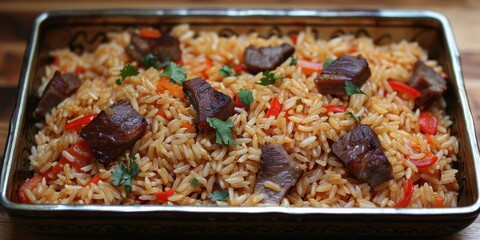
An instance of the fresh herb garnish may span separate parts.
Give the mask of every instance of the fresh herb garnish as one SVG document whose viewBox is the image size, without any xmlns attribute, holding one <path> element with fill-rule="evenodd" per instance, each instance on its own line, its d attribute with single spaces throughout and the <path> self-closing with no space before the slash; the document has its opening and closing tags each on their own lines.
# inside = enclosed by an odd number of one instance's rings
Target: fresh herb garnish
<svg viewBox="0 0 480 240">
<path fill-rule="evenodd" d="M 224 77 L 228 77 L 234 75 L 234 71 L 233 70 L 229 65 L 226 65 L 224 66 L 218 71 L 220 75 L 222 75 Z"/>
<path fill-rule="evenodd" d="M 350 116 L 351 117 L 357 122 L 361 122 L 361 118 L 359 116 L 355 116 L 352 112 L 346 112 L 345 114 Z"/>
<path fill-rule="evenodd" d="M 347 80 L 346 82 L 345 80 L 345 91 L 348 96 L 350 96 L 354 94 L 365 94 L 366 96 L 366 93 L 364 92 L 358 87 L 353 83 L 352 82 Z"/>
<path fill-rule="evenodd" d="M 139 74 L 138 68 L 132 65 L 126 65 L 120 70 L 120 74 L 121 78 L 116 79 L 116 84 L 119 85 L 122 83 L 125 78 L 131 76 L 135 76 Z"/>
<path fill-rule="evenodd" d="M 290 63 L 290 66 L 294 66 L 297 65 L 297 59 L 293 56 Z"/>
<path fill-rule="evenodd" d="M 207 121 L 211 127 L 215 130 L 216 136 L 216 143 L 218 144 L 222 144 L 236 146 L 231 129 L 235 126 L 234 125 L 230 120 L 223 121 L 219 119 L 215 118 L 208 118 L 207 116 Z"/>
<path fill-rule="evenodd" d="M 261 74 L 263 74 L 263 76 L 260 80 L 260 82 L 255 82 L 255 84 L 258 84 L 264 86 L 271 85 L 275 83 L 277 81 L 281 81 L 285 78 L 283 77 L 276 77 L 274 73 L 269 71 L 265 71 Z"/>
<path fill-rule="evenodd" d="M 132 190 L 131 179 L 136 177 L 140 171 L 138 164 L 135 162 L 136 158 L 136 157 L 130 154 L 129 157 L 129 162 L 128 167 L 122 162 L 117 166 L 114 169 L 112 173 L 112 181 L 115 186 L 119 186 L 122 185 L 124 186 L 127 193 L 127 194 L 131 192 Z"/>
<path fill-rule="evenodd" d="M 327 68 L 334 60 L 330 57 L 327 57 L 324 62 L 323 65 L 323 69 Z"/>
<path fill-rule="evenodd" d="M 223 190 L 221 189 L 219 184 L 218 183 L 214 184 L 216 185 L 217 190 L 213 191 L 212 193 L 208 194 L 208 197 L 214 201 L 228 201 L 229 199 L 229 194 L 227 190 Z"/>
<path fill-rule="evenodd" d="M 169 62 L 169 63 L 164 70 L 164 71 L 159 75 L 165 77 L 169 77 L 171 82 L 183 85 L 186 79 L 186 75 L 185 70 L 178 66 L 173 62 Z"/>
<path fill-rule="evenodd" d="M 251 91 L 246 89 L 240 89 L 237 95 L 238 95 L 239 98 L 241 103 L 248 108 L 250 108 L 250 104 L 254 101 L 254 99 L 253 95 Z"/>
<path fill-rule="evenodd" d="M 200 183 L 198 179 L 197 178 L 193 178 L 191 184 L 194 188 L 195 187 L 199 186 L 199 182 Z"/>
<path fill-rule="evenodd" d="M 160 65 L 157 60 L 156 56 L 152 53 L 148 52 L 143 58 L 142 61 L 142 65 L 147 68 L 154 67 L 154 68 L 158 68 Z"/>
</svg>

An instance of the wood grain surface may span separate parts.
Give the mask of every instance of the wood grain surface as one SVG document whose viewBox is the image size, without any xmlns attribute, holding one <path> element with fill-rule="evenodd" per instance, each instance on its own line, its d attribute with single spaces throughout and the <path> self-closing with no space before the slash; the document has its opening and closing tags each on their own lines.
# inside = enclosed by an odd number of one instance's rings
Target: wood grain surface
<svg viewBox="0 0 480 240">
<path fill-rule="evenodd" d="M 64 1 L 42 0 L 33 1 L 17 0 L 0 1 L 0 156 L 0 160 L 3 161 L 5 143 L 8 132 L 8 126 L 16 99 L 16 94 L 19 76 L 27 41 L 30 35 L 32 23 L 36 16 L 43 11 L 63 9 L 121 8 L 223 8 L 227 7 L 250 8 L 301 8 L 324 9 L 379 9 L 383 8 L 400 9 L 426 9 L 440 12 L 447 16 L 453 27 L 461 58 L 466 87 L 477 131 L 477 136 L 480 136 L 480 78 L 480 26 L 480 1 L 474 0 L 398 0 L 394 1 L 382 0 L 344 0 L 327 0 L 323 1 L 311 0 L 296 1 L 292 0 L 244 0 L 240 1 L 222 0 L 207 1 L 203 0 L 177 0 L 173 1 L 141 0 L 134 1 L 118 0 L 96 1 L 92 0 L 78 1 Z M 64 239 L 64 236 L 45 236 L 32 234 L 13 222 L 4 209 L 0 207 L 0 239 L 49 239 L 53 238 Z M 480 239 L 480 219 L 477 219 L 472 225 L 460 232 L 440 239 Z M 122 238 L 122 236 L 101 236 L 105 239 L 115 239 Z M 68 239 L 82 239 L 82 236 L 69 236 Z"/>
</svg>

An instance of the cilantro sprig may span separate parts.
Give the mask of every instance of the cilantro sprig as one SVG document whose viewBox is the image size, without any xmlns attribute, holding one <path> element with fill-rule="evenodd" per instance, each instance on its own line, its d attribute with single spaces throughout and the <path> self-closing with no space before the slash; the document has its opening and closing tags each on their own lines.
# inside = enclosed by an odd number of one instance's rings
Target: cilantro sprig
<svg viewBox="0 0 480 240">
<path fill-rule="evenodd" d="M 231 129 L 235 126 L 234 125 L 230 120 L 223 121 L 219 119 L 215 118 L 207 118 L 206 120 L 209 124 L 215 131 L 216 135 L 216 141 L 214 141 L 218 144 L 222 144 L 236 146 Z"/>
<path fill-rule="evenodd" d="M 199 186 L 200 183 L 198 179 L 197 178 L 193 178 L 191 182 L 191 184 L 194 188 L 195 187 Z"/>
<path fill-rule="evenodd" d="M 297 57 L 296 59 L 293 55 L 290 63 L 290 66 L 296 66 L 297 64 Z"/>
<path fill-rule="evenodd" d="M 169 62 L 165 69 L 164 69 L 163 73 L 160 74 L 160 76 L 167 77 L 169 77 L 171 82 L 176 83 L 181 85 L 185 82 L 186 78 L 186 73 L 184 69 L 178 66 L 173 62 Z"/>
<path fill-rule="evenodd" d="M 350 96 L 356 94 L 362 94 L 366 95 L 366 93 L 364 92 L 358 87 L 353 83 L 350 81 L 345 81 L 345 91 L 348 96 Z"/>
<path fill-rule="evenodd" d="M 251 103 L 255 100 L 254 99 L 253 95 L 251 91 L 246 89 L 240 89 L 237 95 L 240 99 L 240 101 L 245 107 L 250 108 Z"/>
<path fill-rule="evenodd" d="M 271 85 L 275 83 L 277 81 L 283 81 L 284 77 L 276 77 L 274 73 L 269 71 L 265 71 L 261 74 L 264 76 L 260 79 L 260 82 L 255 82 L 255 84 L 258 84 L 264 86 Z"/>
<path fill-rule="evenodd" d="M 139 74 L 138 68 L 132 65 L 125 65 L 120 71 L 120 76 L 121 78 L 116 79 L 116 84 L 120 85 L 126 77 L 133 76 L 135 76 Z"/>
<path fill-rule="evenodd" d="M 229 194 L 227 190 L 223 190 L 221 189 L 219 184 L 218 183 L 214 184 L 216 185 L 217 190 L 213 191 L 212 193 L 208 194 L 208 197 L 214 201 L 228 201 L 229 199 Z"/>
<path fill-rule="evenodd" d="M 223 76 L 224 77 L 228 77 L 234 75 L 234 70 L 228 65 L 223 66 L 221 69 L 218 70 L 219 74 Z"/>
<path fill-rule="evenodd" d="M 357 122 L 361 122 L 361 118 L 359 116 L 355 116 L 352 112 L 346 112 L 345 114 L 350 116 L 351 117 Z"/>
<path fill-rule="evenodd" d="M 333 58 L 329 57 L 327 57 L 324 62 L 323 65 L 323 69 L 327 68 L 330 64 L 334 61 Z"/>
<path fill-rule="evenodd" d="M 127 194 L 131 192 L 132 188 L 131 179 L 136 177 L 140 171 L 138 164 L 135 162 L 136 158 L 135 156 L 130 154 L 129 157 L 129 162 L 128 166 L 124 165 L 126 164 L 122 162 L 117 166 L 115 167 L 112 173 L 112 181 L 115 186 L 119 186 L 122 185 L 124 186 L 127 193 Z"/>
<path fill-rule="evenodd" d="M 152 53 L 148 52 L 150 53 L 145 54 L 145 55 L 142 59 L 142 65 L 146 68 L 154 67 L 155 68 L 159 68 L 160 66 L 160 65 L 157 60 L 156 56 Z"/>
</svg>

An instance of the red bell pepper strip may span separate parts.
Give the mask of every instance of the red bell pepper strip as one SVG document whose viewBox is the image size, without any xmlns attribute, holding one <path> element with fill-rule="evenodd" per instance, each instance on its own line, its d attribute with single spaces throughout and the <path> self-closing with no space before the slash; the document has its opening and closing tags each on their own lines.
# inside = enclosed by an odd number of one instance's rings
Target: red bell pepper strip
<svg viewBox="0 0 480 240">
<path fill-rule="evenodd" d="M 279 101 L 277 97 L 275 97 L 271 100 L 270 104 L 270 108 L 267 111 L 265 115 L 265 118 L 270 118 L 268 117 L 275 116 L 273 117 L 277 118 L 281 110 L 282 106 L 282 105 Z"/>
<path fill-rule="evenodd" d="M 27 189 L 31 191 L 32 190 L 37 186 L 37 184 L 41 182 L 42 178 L 42 176 L 41 175 L 37 175 L 27 180 L 20 188 L 18 193 L 19 199 L 21 203 L 27 203 L 27 204 L 31 203 L 28 197 L 27 196 L 26 191 Z"/>
<path fill-rule="evenodd" d="M 298 34 L 291 34 L 290 37 L 294 44 L 296 44 L 298 39 Z"/>
<path fill-rule="evenodd" d="M 441 208 L 444 206 L 444 198 L 441 196 L 437 194 L 434 194 L 434 202 L 436 207 Z"/>
<path fill-rule="evenodd" d="M 209 75 L 207 74 L 207 70 L 211 68 L 213 65 L 212 61 L 211 60 L 207 58 L 207 59 L 202 62 L 202 63 L 205 67 L 203 71 L 202 70 L 201 74 L 204 79 L 208 79 Z"/>
<path fill-rule="evenodd" d="M 96 175 L 89 180 L 85 185 L 86 186 L 91 185 L 89 184 L 94 184 L 98 185 L 99 182 L 101 178 L 100 177 L 97 173 Z"/>
<path fill-rule="evenodd" d="M 329 105 L 325 107 L 327 110 L 327 112 L 332 112 L 336 113 L 345 112 L 347 111 L 347 108 L 343 106 L 337 105 Z"/>
<path fill-rule="evenodd" d="M 69 161 L 69 160 L 62 156 L 57 164 L 52 169 L 52 171 L 56 174 L 57 174 L 63 170 L 64 164 L 68 163 L 71 167 L 75 168 L 77 172 L 83 172 L 82 168 L 89 164 L 90 164 L 94 157 L 94 155 L 92 151 L 86 141 L 82 140 L 81 140 L 76 143 L 71 145 L 67 151 L 74 159 L 73 163 Z"/>
<path fill-rule="evenodd" d="M 236 73 L 238 74 L 245 71 L 244 67 L 241 65 L 235 65 L 232 67 L 235 72 Z"/>
<path fill-rule="evenodd" d="M 403 186 L 404 196 L 402 200 L 401 200 L 396 204 L 395 205 L 396 208 L 406 208 L 410 202 L 412 198 L 414 192 L 414 188 L 413 183 L 410 179 L 407 179 L 404 184 Z"/>
<path fill-rule="evenodd" d="M 417 168 L 422 169 L 428 168 L 435 164 L 437 162 L 438 158 L 437 156 L 432 153 L 433 152 L 427 151 L 429 152 L 425 153 L 425 157 L 424 157 L 420 159 L 411 159 L 408 157 L 407 156 L 407 160 L 414 164 Z"/>
<path fill-rule="evenodd" d="M 319 73 L 320 74 L 323 70 L 323 64 L 317 63 L 299 59 L 298 61 L 297 59 L 297 66 L 302 68 L 302 71 L 306 74 L 312 74 L 315 72 Z"/>
<path fill-rule="evenodd" d="M 167 203 L 168 202 L 168 198 L 171 196 L 173 196 L 174 192 L 173 188 L 171 188 L 171 189 L 165 192 L 159 192 L 156 194 L 156 198 L 160 201 L 164 203 Z"/>
<path fill-rule="evenodd" d="M 74 120 L 66 124 L 64 128 L 65 131 L 75 130 L 76 131 L 80 131 L 82 127 L 89 124 L 97 115 L 98 114 L 90 114 Z"/>
<path fill-rule="evenodd" d="M 75 73 L 80 74 L 84 73 L 85 71 L 85 69 L 83 67 L 79 66 L 78 65 L 75 69 Z"/>
<path fill-rule="evenodd" d="M 422 111 L 419 116 L 418 122 L 419 124 L 420 130 L 426 134 L 434 135 L 435 134 L 439 123 L 439 119 L 429 111 Z"/>
<path fill-rule="evenodd" d="M 413 98 L 417 98 L 421 96 L 421 92 L 414 88 L 402 82 L 394 81 L 388 81 L 389 84 L 392 89 L 399 92 L 408 94 L 409 95 Z"/>
</svg>

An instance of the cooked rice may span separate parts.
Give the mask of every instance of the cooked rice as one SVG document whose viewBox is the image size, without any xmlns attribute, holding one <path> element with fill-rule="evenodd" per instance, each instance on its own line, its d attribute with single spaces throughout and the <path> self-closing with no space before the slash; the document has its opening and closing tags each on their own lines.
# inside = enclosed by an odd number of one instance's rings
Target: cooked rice
<svg viewBox="0 0 480 240">
<path fill-rule="evenodd" d="M 149 123 L 148 132 L 109 167 L 95 162 L 83 168 L 84 173 L 78 173 L 66 163 L 57 178 L 48 182 L 44 179 L 32 190 L 26 190 L 27 197 L 34 203 L 67 204 L 151 204 L 260 206 L 265 194 L 254 193 L 256 174 L 259 170 L 261 147 L 268 143 L 281 143 L 305 173 L 281 202 L 281 206 L 316 207 L 393 207 L 404 195 L 402 188 L 406 178 L 414 181 L 415 190 L 409 207 L 435 207 L 434 194 L 444 197 L 444 207 L 456 207 L 458 184 L 455 176 L 458 171 L 452 168 L 459 150 L 458 139 L 450 134 L 452 122 L 445 112 L 446 103 L 442 100 L 428 109 L 440 119 L 437 135 L 422 135 L 418 126 L 419 110 L 414 108 L 414 101 L 392 90 L 386 80 L 408 81 L 415 61 L 421 59 L 441 73 L 442 69 L 434 60 L 427 60 L 427 54 L 417 43 L 404 41 L 376 47 L 370 38 L 346 35 L 326 41 L 317 39 L 309 28 L 299 33 L 296 45 L 287 37 L 260 38 L 256 33 L 221 38 L 216 32 L 194 32 L 189 25 L 180 25 L 173 28 L 171 34 L 180 39 L 182 47 L 182 67 L 187 70 L 188 79 L 196 77 L 205 72 L 211 85 L 231 97 L 242 88 L 251 90 L 255 99 L 249 110 L 235 108 L 231 121 L 236 125 L 233 131 L 237 147 L 215 144 L 215 134 L 197 134 L 194 128 L 181 127 L 184 121 L 190 122 L 197 115 L 188 101 L 172 97 L 168 91 L 159 93 L 155 90 L 161 70 L 140 68 L 140 75 L 126 78 L 121 86 L 115 84 L 121 68 L 130 62 L 124 50 L 129 41 L 130 33 L 110 34 L 110 42 L 100 46 L 92 53 L 78 55 L 66 49 L 54 51 L 50 54 L 59 59 L 59 65 L 47 65 L 40 94 L 55 71 L 72 72 L 79 65 L 86 70 L 81 76 L 83 83 L 78 91 L 46 115 L 44 126 L 35 137 L 36 145 L 30 152 L 31 168 L 39 175 L 57 164 L 61 155 L 71 161 L 73 157 L 66 151 L 69 145 L 78 141 L 78 133 L 62 131 L 67 122 L 81 116 L 98 112 L 119 99 L 128 99 L 132 105 Z M 328 57 L 337 57 L 343 54 L 362 54 L 368 61 L 373 76 L 361 87 L 367 95 L 354 95 L 348 98 L 335 98 L 318 94 L 313 80 L 318 74 L 306 75 L 299 67 L 291 66 L 289 59 L 275 70 L 276 75 L 285 77 L 283 81 L 271 86 L 261 86 L 253 83 L 260 81 L 262 73 L 255 75 L 245 74 L 223 78 L 217 71 L 225 65 L 241 64 L 243 51 L 250 43 L 259 46 L 278 45 L 285 42 L 296 46 L 295 58 L 321 62 Z M 342 113 L 327 113 L 325 106 L 333 104 L 345 106 L 376 132 L 386 155 L 393 167 L 393 179 L 374 187 L 355 179 L 338 159 L 331 156 L 330 142 L 337 141 L 355 126 L 354 119 Z M 112 185 L 112 171 L 119 163 L 128 160 L 128 154 L 136 154 L 140 172 L 132 182 L 132 192 L 127 195 L 124 187 Z M 419 146 L 422 152 L 431 150 L 439 159 L 429 172 L 421 171 L 403 156 L 412 154 L 414 145 Z M 265 118 L 265 110 L 270 107 L 270 100 L 276 96 L 283 105 L 283 112 L 276 118 Z M 219 187 L 229 192 L 228 202 L 214 202 L 207 196 Z M 156 199 L 156 194 L 174 188 L 174 193 L 166 204 Z M 101 179 L 98 184 L 84 185 L 97 173 Z M 273 182 L 265 182 L 265 187 L 278 191 L 280 186 Z M 209 58 L 214 64 L 208 69 L 203 62 Z M 411 155 L 412 158 L 422 158 L 422 153 Z M 192 179 L 198 179 L 198 186 L 192 186 Z"/>
</svg>

